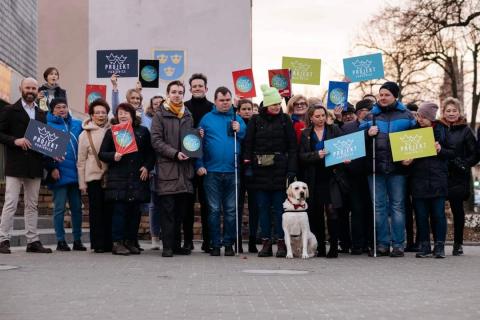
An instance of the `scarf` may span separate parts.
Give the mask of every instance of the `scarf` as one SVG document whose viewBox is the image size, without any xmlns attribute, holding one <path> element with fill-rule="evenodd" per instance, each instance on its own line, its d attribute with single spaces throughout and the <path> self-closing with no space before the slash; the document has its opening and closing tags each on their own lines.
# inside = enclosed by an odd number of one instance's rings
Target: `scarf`
<svg viewBox="0 0 480 320">
<path fill-rule="evenodd" d="M 44 87 L 48 89 L 49 90 L 55 90 L 58 86 L 59 88 L 58 84 L 51 85 L 47 82 L 48 83 L 44 83 L 43 86 Z"/>
<path fill-rule="evenodd" d="M 168 110 L 177 116 L 179 119 L 183 117 L 185 111 L 185 107 L 183 103 L 177 104 L 176 104 L 169 100 L 168 98 L 165 104 L 166 109 Z"/>
</svg>

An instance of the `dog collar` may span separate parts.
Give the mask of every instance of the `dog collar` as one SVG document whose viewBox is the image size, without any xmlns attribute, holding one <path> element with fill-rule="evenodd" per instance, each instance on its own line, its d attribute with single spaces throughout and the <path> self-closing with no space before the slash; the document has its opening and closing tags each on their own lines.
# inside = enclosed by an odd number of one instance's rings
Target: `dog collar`
<svg viewBox="0 0 480 320">
<path fill-rule="evenodd" d="M 290 199 L 287 199 L 289 203 L 293 206 L 295 210 L 301 208 L 301 209 L 305 209 L 306 205 L 305 203 L 303 204 L 295 204 L 290 201 Z"/>
</svg>

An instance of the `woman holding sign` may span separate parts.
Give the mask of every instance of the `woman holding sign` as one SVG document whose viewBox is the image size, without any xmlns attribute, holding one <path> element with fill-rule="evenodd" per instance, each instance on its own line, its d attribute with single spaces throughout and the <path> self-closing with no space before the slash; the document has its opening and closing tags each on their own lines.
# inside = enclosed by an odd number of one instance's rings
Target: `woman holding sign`
<svg viewBox="0 0 480 320">
<path fill-rule="evenodd" d="M 449 171 L 448 188 L 448 198 L 454 219 L 454 243 L 452 255 L 457 256 L 463 254 L 463 233 L 465 221 L 465 214 L 463 206 L 463 201 L 467 200 L 470 196 L 470 189 L 471 167 L 475 165 L 477 161 L 476 150 L 476 140 L 464 117 L 460 101 L 451 97 L 445 99 L 442 104 L 442 117 L 440 121 L 447 127 L 446 133 L 447 139 L 454 149 L 456 157 L 449 161 L 448 167 Z"/>
<path fill-rule="evenodd" d="M 140 125 L 140 120 L 136 115 L 134 107 L 127 103 L 120 103 L 116 109 L 115 117 L 112 121 L 112 128 L 107 131 L 101 145 L 99 156 L 100 160 L 106 162 L 109 166 L 105 191 L 105 200 L 112 202 L 112 238 L 113 244 L 112 253 L 120 255 L 141 254 L 137 245 L 137 237 L 141 214 L 141 204 L 150 201 L 150 190 L 148 181 L 149 171 L 153 168 L 154 156 L 148 129 Z"/>
<path fill-rule="evenodd" d="M 335 181 L 334 176 L 340 168 L 330 167 L 325 167 L 325 157 L 329 151 L 324 148 L 324 141 L 343 135 L 341 131 L 336 125 L 331 125 L 327 124 L 327 109 L 319 103 L 309 108 L 307 115 L 307 128 L 302 133 L 299 151 L 299 160 L 303 169 L 300 179 L 307 183 L 310 193 L 308 214 L 311 230 L 317 238 L 318 244 L 317 257 L 338 258 L 338 211 L 343 205 L 341 192 L 339 186 Z M 328 254 L 326 254 L 325 241 L 325 214 L 326 212 L 330 246 Z"/>
</svg>

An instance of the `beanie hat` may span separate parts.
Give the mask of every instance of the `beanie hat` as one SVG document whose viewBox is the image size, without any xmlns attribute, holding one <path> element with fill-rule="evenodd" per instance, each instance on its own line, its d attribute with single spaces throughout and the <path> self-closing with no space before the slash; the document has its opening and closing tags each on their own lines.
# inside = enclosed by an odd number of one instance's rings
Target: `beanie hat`
<svg viewBox="0 0 480 320">
<path fill-rule="evenodd" d="M 359 110 L 366 109 L 371 110 L 374 102 L 369 99 L 364 99 L 359 101 L 358 101 L 355 106 L 355 112 L 358 112 Z"/>
<path fill-rule="evenodd" d="M 342 110 L 342 114 L 353 113 L 355 113 L 355 109 L 351 103 L 347 102 L 347 107 Z"/>
<path fill-rule="evenodd" d="M 439 108 L 437 104 L 430 102 L 427 101 L 420 104 L 417 113 L 424 118 L 428 119 L 430 121 L 434 121 L 436 117 L 436 114 Z"/>
<path fill-rule="evenodd" d="M 282 102 L 282 98 L 276 88 L 269 87 L 268 85 L 264 84 L 261 87 L 262 92 L 263 96 L 263 105 L 266 107 L 271 106 L 269 105 L 279 104 Z"/>
<path fill-rule="evenodd" d="M 393 82 L 387 81 L 389 82 L 385 82 L 380 88 L 381 89 L 385 89 L 391 92 L 394 97 L 397 98 L 398 98 L 399 94 L 399 90 L 400 90 L 397 84 Z"/>
<path fill-rule="evenodd" d="M 67 106 L 67 101 L 66 99 L 62 97 L 60 97 L 52 99 L 49 105 L 49 109 L 51 113 L 52 112 L 55 106 L 59 104 L 66 104 Z"/>
</svg>

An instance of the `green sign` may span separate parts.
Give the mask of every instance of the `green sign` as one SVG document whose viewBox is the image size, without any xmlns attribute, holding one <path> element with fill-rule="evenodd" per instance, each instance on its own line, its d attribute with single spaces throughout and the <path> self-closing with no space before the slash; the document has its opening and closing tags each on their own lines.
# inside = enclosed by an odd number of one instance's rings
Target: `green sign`
<svg viewBox="0 0 480 320">
<path fill-rule="evenodd" d="M 319 85 L 320 83 L 321 59 L 313 59 L 293 57 L 282 57 L 282 69 L 291 69 L 291 83 L 304 84 Z"/>
<path fill-rule="evenodd" d="M 393 161 L 398 161 L 432 156 L 436 156 L 437 154 L 435 147 L 435 143 L 433 131 L 432 127 L 425 128 L 403 131 L 389 134 L 392 153 Z"/>
</svg>

